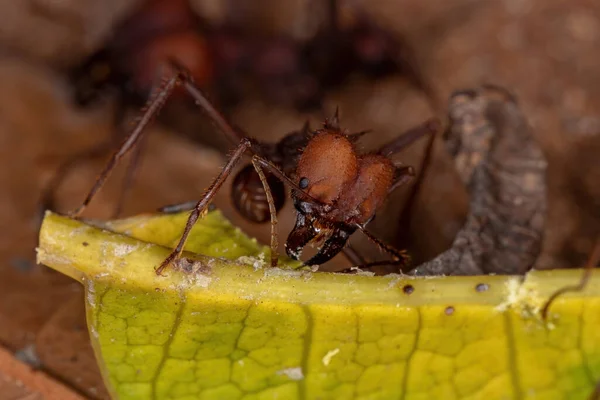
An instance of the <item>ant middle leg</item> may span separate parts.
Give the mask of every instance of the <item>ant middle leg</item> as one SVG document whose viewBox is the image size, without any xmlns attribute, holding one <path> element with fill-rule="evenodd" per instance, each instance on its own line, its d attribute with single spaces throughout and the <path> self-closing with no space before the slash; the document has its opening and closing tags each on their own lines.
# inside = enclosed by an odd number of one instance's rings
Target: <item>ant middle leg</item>
<svg viewBox="0 0 600 400">
<path fill-rule="evenodd" d="M 378 261 L 363 264 L 362 268 L 367 268 L 384 265 L 390 265 L 399 266 L 399 268 L 402 272 L 406 272 L 408 270 L 411 263 L 411 259 L 406 250 L 399 250 L 387 244 L 366 230 L 366 228 L 358 224 L 357 227 L 364 235 L 381 249 L 391 255 L 392 259 L 388 260 Z"/>
<path fill-rule="evenodd" d="M 440 130 L 441 126 L 439 119 L 435 118 L 431 118 L 422 124 L 410 129 L 382 147 L 378 153 L 390 156 L 405 149 L 423 137 L 428 136 L 428 140 L 420 162 L 420 170 L 410 190 L 399 216 L 398 222 L 403 228 L 398 234 L 397 243 L 406 246 L 409 242 L 408 235 L 411 217 L 413 213 L 413 209 L 430 166 L 435 138 Z M 400 185 L 396 185 L 392 188 L 394 189 Z"/>
<path fill-rule="evenodd" d="M 405 132 L 390 142 L 384 145 L 380 149 L 378 153 L 387 156 L 391 156 L 405 149 L 420 139 L 425 136 L 430 136 L 421 160 L 421 170 L 413 186 L 405 207 L 401 215 L 401 221 L 406 220 L 411 211 L 412 207 L 423 181 L 430 163 L 434 142 L 436 135 L 440 129 L 441 124 L 438 118 L 431 118 L 423 123 Z M 400 185 L 396 184 L 392 188 L 396 188 Z"/>
</svg>

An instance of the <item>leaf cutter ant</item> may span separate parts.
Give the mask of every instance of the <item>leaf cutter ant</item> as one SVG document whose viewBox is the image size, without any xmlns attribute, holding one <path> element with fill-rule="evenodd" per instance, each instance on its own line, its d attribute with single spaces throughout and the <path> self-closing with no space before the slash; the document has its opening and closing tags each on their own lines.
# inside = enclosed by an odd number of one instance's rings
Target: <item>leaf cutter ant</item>
<svg viewBox="0 0 600 400">
<path fill-rule="evenodd" d="M 412 83 L 426 94 L 435 109 L 434 94 L 414 66 L 409 46 L 359 12 L 357 20 L 349 26 L 342 26 L 339 21 L 340 5 L 338 0 L 328 0 L 325 4 L 325 21 L 314 37 L 305 42 L 282 36 L 270 36 L 258 35 L 232 25 L 214 26 L 194 12 L 189 0 L 145 0 L 135 12 L 119 25 L 105 47 L 93 55 L 71 73 L 76 103 L 83 106 L 93 103 L 109 87 L 115 89 L 117 102 L 114 118 L 115 132 L 109 141 L 71 158 L 61 165 L 42 195 L 42 209 L 55 209 L 55 191 L 71 170 L 87 158 L 104 156 L 125 136 L 121 131 L 128 110 L 146 101 L 164 64 L 170 59 L 174 59 L 184 66 L 197 85 L 210 93 L 220 107 L 232 106 L 242 94 L 247 83 L 251 83 L 268 98 L 281 104 L 288 103 L 299 109 L 321 108 L 321 100 L 326 89 L 341 85 L 350 76 L 356 73 L 376 78 L 396 73 L 405 73 Z M 234 205 L 246 219 L 255 222 L 269 221 L 268 207 L 262 184 L 253 168 L 250 164 L 243 174 L 237 174 L 234 184 Z M 126 172 L 121 199 L 113 215 L 119 215 L 141 156 L 138 145 Z M 278 209 L 282 207 L 286 198 L 284 185 L 270 174 L 266 174 Z M 210 144 L 210 138 L 200 137 L 184 129 L 174 129 L 179 133 Z M 277 164 L 275 159 L 280 152 L 276 147 L 270 154 L 262 154 Z M 180 99 L 185 90 L 176 89 L 172 96 Z M 291 169 L 284 170 L 288 176 L 294 172 L 296 163 L 291 163 Z M 262 203 L 262 209 L 247 206 L 255 203 Z M 410 213 L 410 207 L 405 207 L 406 214 Z M 248 203 L 247 198 L 256 199 Z"/>
<path fill-rule="evenodd" d="M 195 85 L 189 74 L 173 59 L 170 63 L 177 73 L 165 82 L 149 102 L 138 123 L 117 151 L 113 154 L 80 207 L 70 213 L 70 217 L 78 217 L 102 186 L 120 159 L 138 143 L 145 128 L 160 109 L 177 86 L 181 85 L 229 139 L 238 143 L 226 164 L 191 212 L 179 242 L 171 253 L 155 271 L 159 275 L 172 263 L 180 257 L 189 234 L 194 224 L 207 210 L 212 199 L 244 155 L 250 155 L 252 164 L 261 182 L 268 205 L 271 224 L 271 266 L 277 266 L 278 258 L 277 209 L 266 173 L 273 176 L 291 188 L 291 196 L 297 213 L 296 224 L 287 239 L 285 247 L 287 255 L 298 260 L 303 248 L 310 243 L 320 243 L 318 253 L 303 264 L 308 265 L 318 265 L 326 262 L 342 251 L 349 237 L 358 229 L 379 247 L 391 255 L 392 260 L 365 264 L 360 267 L 388 264 L 403 266 L 408 263 L 409 258 L 405 251 L 398 250 L 386 244 L 367 231 L 366 226 L 374 217 L 377 209 L 386 199 L 389 193 L 410 181 L 415 175 L 413 167 L 395 163 L 389 157 L 424 135 L 430 134 L 432 138 L 440 123 L 433 119 L 409 131 L 372 153 L 359 153 L 356 148 L 356 142 L 365 132 L 351 134 L 340 128 L 338 112 L 324 123 L 322 128 L 311 132 L 308 127 L 288 136 L 287 140 L 293 140 L 303 146 L 289 157 L 282 156 L 281 167 L 268 158 L 269 153 L 262 144 L 228 122 Z M 295 171 L 288 173 L 294 163 Z"/>
</svg>

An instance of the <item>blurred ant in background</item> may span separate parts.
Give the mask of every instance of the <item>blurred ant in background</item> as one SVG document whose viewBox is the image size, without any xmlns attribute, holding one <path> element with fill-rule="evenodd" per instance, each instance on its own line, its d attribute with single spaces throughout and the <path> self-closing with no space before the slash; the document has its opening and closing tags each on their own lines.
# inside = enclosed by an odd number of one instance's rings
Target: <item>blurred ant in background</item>
<svg viewBox="0 0 600 400">
<path fill-rule="evenodd" d="M 262 186 L 271 222 L 271 265 L 276 266 L 278 262 L 277 206 L 267 174 L 291 187 L 291 195 L 297 214 L 296 223 L 286 242 L 286 253 L 292 258 L 299 259 L 302 249 L 311 242 L 321 244 L 317 254 L 308 260 L 304 265 L 321 265 L 345 249 L 349 237 L 358 229 L 377 245 L 392 256 L 391 260 L 367 263 L 355 252 L 345 252 L 354 264 L 364 268 L 380 265 L 396 265 L 403 269 L 407 268 L 409 258 L 406 253 L 384 243 L 368 232 L 365 227 L 374 217 L 376 211 L 392 191 L 410 181 L 414 175 L 412 167 L 392 162 L 390 157 L 425 135 L 433 136 L 440 124 L 434 119 L 401 135 L 375 152 L 363 154 L 357 151 L 356 142 L 366 131 L 352 134 L 340 128 L 338 113 L 324 123 L 323 128 L 312 132 L 306 125 L 302 130 L 289 134 L 278 145 L 266 145 L 252 138 L 240 129 L 232 126 L 195 85 L 183 67 L 172 61 L 177 74 L 169 80 L 152 99 L 146 108 L 139 122 L 120 148 L 113 155 L 79 208 L 72 212 L 71 216 L 78 217 L 100 189 L 121 158 L 138 144 L 146 127 L 178 85 L 182 85 L 195 101 L 229 139 L 238 145 L 201 200 L 194 205 L 179 243 L 170 255 L 157 269 L 157 275 L 179 258 L 193 225 L 206 212 L 211 201 L 242 157 L 247 154 L 251 156 L 252 165 Z M 249 207 L 241 207 L 246 215 L 262 221 L 265 213 L 255 211 L 261 199 L 246 197 Z M 178 211 L 182 208 L 175 206 L 168 211 Z"/>
<path fill-rule="evenodd" d="M 362 14 L 348 27 L 341 27 L 339 21 L 339 4 L 337 0 L 327 0 L 326 21 L 311 39 L 302 43 L 284 35 L 274 36 L 260 35 L 226 23 L 222 26 L 213 26 L 194 12 L 188 0 L 146 0 L 138 10 L 119 26 L 106 46 L 72 72 L 76 103 L 83 105 L 91 104 L 108 86 L 116 88 L 124 105 L 138 106 L 144 103 L 160 73 L 161 65 L 169 59 L 176 60 L 188 70 L 198 86 L 215 96 L 220 107 L 231 107 L 243 97 L 245 81 L 253 83 L 252 87 L 274 102 L 288 104 L 302 110 L 320 108 L 323 95 L 328 89 L 343 84 L 354 73 L 376 78 L 392 74 L 403 73 L 420 89 L 430 96 L 431 91 L 415 67 L 408 45 L 374 24 Z"/>
</svg>

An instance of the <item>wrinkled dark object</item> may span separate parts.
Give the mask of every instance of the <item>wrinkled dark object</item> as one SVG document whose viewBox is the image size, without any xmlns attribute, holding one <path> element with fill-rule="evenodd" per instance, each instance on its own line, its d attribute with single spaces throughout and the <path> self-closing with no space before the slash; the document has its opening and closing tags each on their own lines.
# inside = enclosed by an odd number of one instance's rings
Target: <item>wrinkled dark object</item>
<svg viewBox="0 0 600 400">
<path fill-rule="evenodd" d="M 453 95 L 449 108 L 449 127 L 446 133 L 446 146 L 454 158 L 456 167 L 471 196 L 469 213 L 465 224 L 456 237 L 451 248 L 434 259 L 415 268 L 411 273 L 415 275 L 447 275 L 522 274 L 531 269 L 541 249 L 546 210 L 546 161 L 529 127 L 514 98 L 504 89 L 491 86 L 485 86 L 478 89 L 459 92 Z"/>
</svg>

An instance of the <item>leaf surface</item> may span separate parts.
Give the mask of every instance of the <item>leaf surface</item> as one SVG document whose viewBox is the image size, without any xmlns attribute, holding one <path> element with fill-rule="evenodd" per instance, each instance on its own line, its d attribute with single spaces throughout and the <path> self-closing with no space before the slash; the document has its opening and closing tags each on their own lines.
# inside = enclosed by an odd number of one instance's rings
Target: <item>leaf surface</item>
<svg viewBox="0 0 600 400">
<path fill-rule="evenodd" d="M 115 399 L 374 399 L 587 399 L 600 376 L 600 276 L 597 272 L 584 292 L 564 295 L 553 304 L 549 325 L 541 322 L 538 316 L 539 309 L 554 290 L 579 280 L 581 270 L 560 270 L 529 273 L 525 278 L 500 276 L 419 278 L 394 275 L 382 277 L 318 273 L 293 268 L 299 265 L 284 261 L 282 269 L 271 269 L 263 260 L 268 260 L 267 249 L 244 235 L 217 212 L 211 212 L 197 223 L 188 242 L 184 260 L 160 278 L 153 272 L 179 238 L 187 214 L 141 216 L 102 224 L 87 224 L 48 212 L 41 230 L 37 261 L 73 277 L 85 286 L 88 323 L 91 338 L 105 381 Z"/>
</svg>

